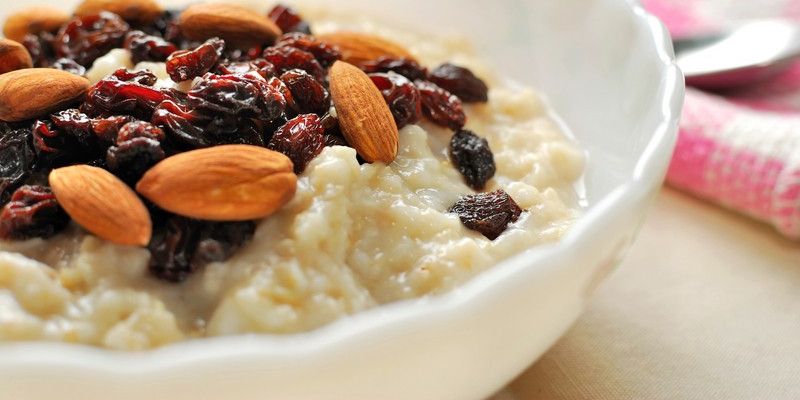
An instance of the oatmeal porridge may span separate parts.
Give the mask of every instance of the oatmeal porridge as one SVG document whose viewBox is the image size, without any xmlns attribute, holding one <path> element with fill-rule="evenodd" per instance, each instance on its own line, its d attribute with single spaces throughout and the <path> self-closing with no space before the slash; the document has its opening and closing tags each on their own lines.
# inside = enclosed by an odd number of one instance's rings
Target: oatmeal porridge
<svg viewBox="0 0 800 400">
<path fill-rule="evenodd" d="M 533 89 L 503 84 L 475 58 L 468 45 L 457 39 L 436 40 L 364 22 L 344 19 L 325 11 L 303 10 L 305 19 L 279 5 L 268 16 L 285 32 L 313 32 L 320 39 L 302 35 L 277 38 L 285 47 L 259 48 L 266 40 L 253 44 L 221 31 L 214 34 L 240 47 L 221 51 L 225 40 L 191 36 L 189 12 L 161 12 L 145 26 L 121 11 L 121 17 L 104 13 L 91 29 L 70 27 L 70 16 L 52 30 L 23 37 L 34 67 L 53 67 L 87 77 L 88 96 L 78 108 L 73 100 L 43 114 L 7 121 L 0 151 L 17 146 L 12 134 L 33 131 L 32 171 L 16 181 L 6 176 L 3 182 L 5 228 L 0 246 L 0 340 L 42 340 L 81 343 L 116 349 L 147 349 L 191 338 L 247 333 L 289 333 L 307 331 L 341 318 L 385 303 L 446 292 L 514 254 L 560 238 L 579 214 L 574 186 L 583 173 L 583 154 L 554 121 L 539 95 Z M 250 151 L 258 164 L 262 154 L 277 161 L 260 169 L 270 180 L 259 180 L 244 197 L 280 186 L 281 193 L 253 203 L 220 205 L 216 191 L 198 192 L 199 205 L 185 200 L 206 178 L 202 163 L 221 158 L 249 160 Z M 73 181 L 93 176 L 124 186 L 137 204 L 144 197 L 141 210 L 126 206 L 119 219 L 148 216 L 146 227 L 130 224 L 121 229 L 99 220 L 103 213 L 67 198 L 81 186 Z M 117 142 L 104 146 L 102 162 L 75 156 L 73 136 L 83 122 L 97 136 L 112 130 Z M 377 92 L 384 96 L 378 109 L 389 108 L 394 139 L 361 138 L 359 130 L 384 131 L 381 118 L 350 117 L 372 107 Z M 59 41 L 65 29 L 76 29 L 72 39 L 103 29 L 106 36 L 120 35 L 103 48 L 83 48 Z M 391 38 L 386 46 L 398 46 L 400 54 L 377 63 L 361 53 L 364 38 Z M 249 90 L 276 76 L 258 96 L 260 102 L 232 105 L 226 87 Z M 35 178 L 46 155 L 50 180 Z M 234 109 L 235 118 L 215 119 L 215 113 Z M 237 135 L 235 142 L 218 141 L 220 132 Z M 374 82 L 361 96 L 358 79 Z M 332 42 L 330 55 L 317 45 L 320 40 Z M 56 55 L 48 55 L 41 43 L 54 43 Z M 180 174 L 168 171 L 194 162 Z M 137 93 L 137 100 L 124 96 L 125 90 Z M 149 95 L 159 99 L 155 104 L 144 104 Z M 113 87 L 111 99 L 99 98 Z M 120 32 L 113 25 L 131 25 Z"/>
</svg>

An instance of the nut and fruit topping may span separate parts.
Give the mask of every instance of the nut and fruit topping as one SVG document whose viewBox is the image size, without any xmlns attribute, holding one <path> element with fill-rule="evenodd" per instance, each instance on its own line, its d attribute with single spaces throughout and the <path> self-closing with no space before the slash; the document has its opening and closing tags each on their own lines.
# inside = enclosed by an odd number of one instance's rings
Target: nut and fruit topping
<svg viewBox="0 0 800 400">
<path fill-rule="evenodd" d="M 72 221 L 101 238 L 124 245 L 147 246 L 151 254 L 149 270 L 156 278 L 180 283 L 205 264 L 228 259 L 255 234 L 256 220 L 273 215 L 294 197 L 299 177 L 326 146 L 354 147 L 361 161 L 392 163 L 398 154 L 399 129 L 426 117 L 434 123 L 454 130 L 449 158 L 471 188 L 482 191 L 496 170 L 487 141 L 462 128 L 467 124 L 462 102 L 486 102 L 488 87 L 468 69 L 446 63 L 430 72 L 406 49 L 388 39 L 362 33 L 340 32 L 314 37 L 310 26 L 295 10 L 278 4 L 265 16 L 239 6 L 217 3 L 194 4 L 182 11 L 165 11 L 152 0 L 84 0 L 72 16 L 51 8 L 33 8 L 13 14 L 4 25 L 5 38 L 0 45 L 0 240 L 19 240 L 53 237 Z M 522 212 L 504 192 L 466 196 L 449 211 L 458 213 L 465 225 L 494 240 Z M 161 85 L 153 72 L 119 69 L 92 85 L 82 76 L 99 57 L 118 47 L 129 51 L 133 62 L 163 62 L 173 82 L 186 82 L 186 92 Z"/>
</svg>

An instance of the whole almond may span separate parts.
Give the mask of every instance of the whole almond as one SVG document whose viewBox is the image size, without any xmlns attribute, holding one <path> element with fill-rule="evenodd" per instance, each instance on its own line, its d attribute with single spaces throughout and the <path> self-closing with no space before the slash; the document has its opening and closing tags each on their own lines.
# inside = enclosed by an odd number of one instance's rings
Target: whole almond
<svg viewBox="0 0 800 400">
<path fill-rule="evenodd" d="M 86 78 L 63 71 L 49 68 L 29 68 L 10 72 L 0 75 L 0 120 L 9 122 L 26 120 L 51 113 L 82 98 L 89 86 L 89 82 Z"/>
<path fill-rule="evenodd" d="M 66 12 L 54 7 L 42 6 L 37 6 L 20 10 L 9 15 L 6 19 L 3 30 L 4 35 L 8 38 L 18 42 L 22 42 L 27 34 L 37 34 L 43 32 L 49 32 L 54 33 L 64 24 L 70 20 L 70 15 Z"/>
<path fill-rule="evenodd" d="M 149 243 L 152 232 L 152 224 L 148 210 L 136 194 L 123 182 L 106 170 L 86 165 L 76 165 L 55 169 L 49 173 L 49 182 L 60 205 L 74 221 L 96 236 L 115 243 L 125 245 L 143 246 Z"/>
<path fill-rule="evenodd" d="M 318 35 L 318 38 L 328 43 L 338 47 L 342 54 L 342 60 L 355 65 L 360 65 L 366 62 L 377 60 L 382 57 L 399 58 L 408 58 L 416 61 L 412 54 L 402 46 L 396 43 L 378 36 L 364 33 L 344 31 L 340 31 L 322 35 Z"/>
<path fill-rule="evenodd" d="M 298 178 L 293 172 L 293 165 L 289 158 L 282 154 L 262 147 L 246 145 L 224 145 L 177 154 L 162 161 L 146 172 L 135 188 L 139 193 L 160 207 L 177 214 L 198 219 L 225 221 L 237 221 L 259 219 L 271 215 L 294 197 Z"/>
<path fill-rule="evenodd" d="M 392 114 L 381 93 L 368 76 L 360 69 L 350 64 L 338 60 L 330 69 L 330 86 L 331 96 L 338 116 L 341 129 L 348 143 L 355 148 L 359 155 L 369 162 L 381 162 L 390 163 L 395 159 L 398 151 L 399 133 Z"/>
<path fill-rule="evenodd" d="M 27 49 L 21 44 L 15 41 L 8 39 L 0 39 L 0 74 L 21 69 L 30 68 L 32 67 L 32 59 Z"/>
<path fill-rule="evenodd" d="M 226 3 L 203 3 L 190 6 L 183 11 L 178 19 L 178 23 L 182 34 L 190 39 L 199 41 L 208 39 L 216 36 L 236 45 L 255 45 L 267 43 L 271 43 L 282 34 L 281 29 L 266 16 L 245 7 Z"/>
<path fill-rule="evenodd" d="M 103 11 L 108 11 L 117 14 L 127 21 L 137 23 L 145 24 L 153 22 L 163 14 L 164 10 L 158 3 L 152 0 L 85 0 L 76 7 L 74 14 L 77 16 L 84 16 L 97 14 Z"/>
</svg>

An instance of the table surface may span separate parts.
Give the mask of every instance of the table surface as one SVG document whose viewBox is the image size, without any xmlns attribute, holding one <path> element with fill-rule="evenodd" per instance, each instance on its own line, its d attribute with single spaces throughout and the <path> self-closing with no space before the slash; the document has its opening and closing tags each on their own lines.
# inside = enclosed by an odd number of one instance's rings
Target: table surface
<svg viewBox="0 0 800 400">
<path fill-rule="evenodd" d="M 658 198 L 637 240 L 625 261 L 596 294 L 586 312 L 564 338 L 508 387 L 490 400 L 573 399 L 611 400 L 640 399 L 726 399 L 800 399 L 800 243 L 793 243 L 772 232 L 770 228 L 670 189 L 664 189 Z"/>
</svg>

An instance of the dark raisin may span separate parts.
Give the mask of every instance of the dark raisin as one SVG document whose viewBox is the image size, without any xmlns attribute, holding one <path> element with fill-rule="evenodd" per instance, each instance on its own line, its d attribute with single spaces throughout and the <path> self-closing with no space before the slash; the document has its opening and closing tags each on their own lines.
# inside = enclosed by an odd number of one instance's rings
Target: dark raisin
<svg viewBox="0 0 800 400">
<path fill-rule="evenodd" d="M 215 74 L 220 75 L 243 74 L 254 71 L 266 79 L 276 76 L 276 71 L 274 65 L 261 58 L 258 58 L 248 61 L 229 62 L 220 64 L 214 70 Z"/>
<path fill-rule="evenodd" d="M 166 38 L 171 30 L 176 26 L 176 21 L 181 12 L 180 10 L 166 10 L 154 21 L 147 25 L 138 27 L 143 31 L 149 35 L 158 36 L 164 38 Z"/>
<path fill-rule="evenodd" d="M 522 211 L 513 199 L 504 190 L 498 190 L 494 192 L 463 196 L 449 211 L 458 215 L 462 223 L 469 229 L 477 231 L 490 240 L 494 240 L 506 230 L 509 224 L 517 221 Z"/>
<path fill-rule="evenodd" d="M 284 46 L 293 47 L 311 53 L 324 68 L 330 67 L 333 63 L 341 58 L 341 52 L 335 47 L 310 35 L 294 32 L 296 33 L 286 33 L 276 42 L 275 47 L 280 47 Z"/>
<path fill-rule="evenodd" d="M 115 79 L 122 82 L 130 82 L 140 84 L 146 86 L 154 86 L 159 79 L 150 71 L 146 69 L 137 71 L 131 71 L 123 68 L 117 70 L 108 77 L 110 79 Z"/>
<path fill-rule="evenodd" d="M 124 47 L 130 51 L 132 58 L 134 64 L 144 61 L 157 62 L 164 62 L 174 52 L 178 50 L 177 46 L 165 40 L 161 37 L 148 35 L 141 31 L 136 30 L 128 33 L 124 42 Z"/>
<path fill-rule="evenodd" d="M 161 146 L 159 141 L 146 137 L 137 137 L 120 142 L 117 146 L 113 146 L 108 149 L 106 157 L 106 164 L 109 170 L 125 182 L 132 186 L 141 178 L 144 173 L 154 165 L 165 158 L 165 153 Z"/>
<path fill-rule="evenodd" d="M 103 12 L 99 14 L 74 18 L 63 26 L 53 41 L 56 56 L 69 58 L 86 67 L 90 67 L 95 60 L 115 48 L 121 47 L 123 40 L 129 29 L 129 25 L 117 15 L 109 12 Z"/>
<path fill-rule="evenodd" d="M 211 222 L 194 220 L 173 215 L 155 227 L 152 239 L 148 247 L 151 253 L 149 268 L 151 274 L 162 280 L 178 283 L 187 279 L 191 274 L 210 262 L 223 261 L 228 259 L 237 250 L 251 239 L 255 231 L 256 226 L 254 222 Z"/>
<path fill-rule="evenodd" d="M 407 58 L 398 58 L 382 57 L 376 60 L 364 63 L 361 66 L 362 70 L 368 73 L 378 73 L 393 72 L 401 75 L 412 81 L 419 80 L 426 80 L 428 74 L 427 70 L 415 61 Z"/>
<path fill-rule="evenodd" d="M 297 108 L 296 111 L 300 114 L 312 113 L 322 115 L 329 111 L 331 104 L 331 99 L 329 94 L 325 87 L 317 81 L 314 77 L 302 70 L 296 69 L 285 72 L 281 75 L 280 80 L 285 83 L 292 94 L 293 99 Z"/>
<path fill-rule="evenodd" d="M 488 101 L 488 88 L 484 81 L 477 77 L 468 69 L 448 63 L 446 63 L 433 70 L 427 79 L 448 91 L 464 102 L 468 103 Z"/>
<path fill-rule="evenodd" d="M 372 81 L 381 92 L 385 100 L 391 111 L 398 128 L 399 129 L 418 121 L 421 114 L 421 97 L 419 91 L 413 83 L 401 75 L 391 72 L 388 73 L 375 73 L 369 74 Z"/>
<path fill-rule="evenodd" d="M 467 184 L 474 189 L 479 191 L 484 189 L 488 181 L 494 176 L 496 169 L 493 154 L 486 139 L 479 137 L 471 131 L 465 130 L 458 131 L 451 139 L 449 151 L 451 160 L 456 167 L 465 179 Z"/>
<path fill-rule="evenodd" d="M 145 120 L 149 120 L 156 106 L 166 100 L 173 100 L 171 92 L 146 85 L 151 82 L 154 76 L 131 74 L 123 69 L 93 85 L 88 91 L 85 101 L 81 108 L 83 112 L 94 117 L 114 115 L 128 115 Z M 132 75 L 132 81 L 122 81 L 115 75 Z"/>
<path fill-rule="evenodd" d="M 415 83 L 420 93 L 421 97 L 423 114 L 433 122 L 439 125 L 456 130 L 462 129 L 466 122 L 466 116 L 463 110 L 462 102 L 453 94 L 431 82 L 425 81 L 416 81 Z"/>
<path fill-rule="evenodd" d="M 30 174 L 34 166 L 36 159 L 33 147 L 31 141 L 31 131 L 30 127 L 14 127 L 6 123 L 0 122 L 0 204 L 4 204 L 9 198 L 12 192 L 24 182 Z"/>
<path fill-rule="evenodd" d="M 222 39 L 216 38 L 211 38 L 204 43 L 193 50 L 183 51 L 176 52 L 169 56 L 166 63 L 166 69 L 172 80 L 178 82 L 187 81 L 203 75 L 211 70 L 217 63 L 222 55 L 226 43 Z"/>
<path fill-rule="evenodd" d="M 279 47 L 269 47 L 264 52 L 264 58 L 276 67 L 277 73 L 281 74 L 292 69 L 301 69 L 312 75 L 316 79 L 322 83 L 325 79 L 325 70 L 317 60 L 313 54 L 303 50 L 294 47 L 284 46 Z"/>
<path fill-rule="evenodd" d="M 71 59 L 65 58 L 61 58 L 54 61 L 51 67 L 57 69 L 64 71 L 69 72 L 73 74 L 82 76 L 86 74 L 86 68 Z"/>
<path fill-rule="evenodd" d="M 56 58 L 53 46 L 54 36 L 48 32 L 44 32 L 37 34 L 29 34 L 25 36 L 22 43 L 26 48 L 31 56 L 32 60 L 33 66 L 39 68 L 50 67 Z"/>
<path fill-rule="evenodd" d="M 196 83 L 188 93 L 188 106 L 208 114 L 219 113 L 230 116 L 257 118 L 266 121 L 271 121 L 277 118 L 285 111 L 285 98 L 276 90 L 259 74 L 251 72 L 246 74 L 224 75 L 207 74 L 203 79 Z"/>
<path fill-rule="evenodd" d="M 291 159 L 294 165 L 294 171 L 298 174 L 302 173 L 305 169 L 308 163 L 321 153 L 325 146 L 324 127 L 319 116 L 312 114 L 307 114 L 298 116 L 289 121 L 275 132 L 267 147 L 282 153 Z"/>
<path fill-rule="evenodd" d="M 311 32 L 309 24 L 303 20 L 295 10 L 287 6 L 278 3 L 268 14 L 270 19 L 284 32 L 299 32 L 311 35 Z"/>
<path fill-rule="evenodd" d="M 76 109 L 69 109 L 50 115 L 50 121 L 36 121 L 33 126 L 33 144 L 42 162 L 52 167 L 56 167 L 76 163 L 84 163 L 98 158 L 104 149 L 104 145 L 93 132 L 91 119 L 85 114 Z"/>
<path fill-rule="evenodd" d="M 109 145 L 115 143 L 117 140 L 120 129 L 126 124 L 135 120 L 129 116 L 114 116 L 110 117 L 91 119 L 91 129 L 95 136 L 102 142 Z"/>
<path fill-rule="evenodd" d="M 253 46 L 244 48 L 236 47 L 228 47 L 223 53 L 222 59 L 224 59 L 223 63 L 238 62 L 245 62 L 261 58 L 263 51 L 263 46 Z"/>
<path fill-rule="evenodd" d="M 66 227 L 70 219 L 58 203 L 50 188 L 43 186 L 31 186 L 27 185 L 19 188 L 13 194 L 10 201 L 0 210 L 0 239 L 9 240 L 24 240 L 32 238 L 50 238 Z"/>
<path fill-rule="evenodd" d="M 206 115 L 198 110 L 192 110 L 173 101 L 164 101 L 153 114 L 152 123 L 164 130 L 168 141 L 172 146 L 183 149 L 189 149 L 206 147 L 223 144 L 240 144 L 263 145 L 265 141 L 263 128 L 257 122 L 250 118 L 220 114 L 212 116 Z"/>
<path fill-rule="evenodd" d="M 155 140 L 159 142 L 163 141 L 165 137 L 163 130 L 148 122 L 140 121 L 133 121 L 128 123 L 127 123 L 119 129 L 117 138 L 116 139 L 117 144 L 136 138 L 147 138 Z"/>
</svg>

